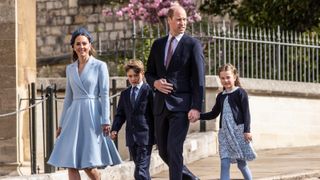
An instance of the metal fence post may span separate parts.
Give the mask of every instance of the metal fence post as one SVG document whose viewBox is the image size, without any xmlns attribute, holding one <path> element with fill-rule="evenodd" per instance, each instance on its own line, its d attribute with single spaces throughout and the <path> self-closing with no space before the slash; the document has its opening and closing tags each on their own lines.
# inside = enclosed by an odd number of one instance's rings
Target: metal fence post
<svg viewBox="0 0 320 180">
<path fill-rule="evenodd" d="M 54 102 L 55 114 L 55 128 L 57 128 L 59 126 L 58 121 L 59 123 L 58 118 L 58 110 L 57 97 L 58 99 L 57 94 L 57 86 L 58 85 L 54 84 L 54 89 L 53 93 L 54 91 L 54 96 L 55 100 L 52 102 Z"/>
<path fill-rule="evenodd" d="M 227 63 L 227 59 L 226 54 L 227 54 L 226 49 L 226 41 L 227 33 L 226 35 L 227 28 L 226 30 L 225 20 L 223 20 L 223 24 L 222 24 L 223 26 L 222 27 L 223 41 L 223 64 L 226 64 Z"/>
<path fill-rule="evenodd" d="M 136 23 L 134 19 L 133 22 L 133 31 L 132 35 L 133 45 L 133 59 L 137 58 L 136 57 Z"/>
<path fill-rule="evenodd" d="M 31 112 L 32 116 L 31 121 L 30 127 L 31 125 L 31 133 L 30 131 L 31 140 L 30 138 L 31 143 L 31 147 L 30 151 L 31 155 L 31 174 L 36 174 L 36 161 L 37 157 L 36 155 L 37 150 L 36 146 L 37 142 L 36 137 L 36 108 L 35 106 L 31 108 Z M 36 96 L 36 92 L 35 83 L 31 83 L 31 94 L 30 105 L 34 105 L 35 104 Z"/>
<path fill-rule="evenodd" d="M 202 112 L 206 112 L 206 92 L 205 88 L 203 93 L 202 108 Z M 202 120 L 200 120 L 200 132 L 206 132 L 206 121 Z M 205 81 L 204 79 L 204 83 L 205 85 Z"/>
<path fill-rule="evenodd" d="M 113 111 L 111 119 L 112 117 L 113 119 L 113 121 L 117 110 L 117 98 L 116 96 L 112 98 L 112 111 Z M 111 92 L 112 90 L 112 95 L 115 95 L 117 93 L 116 84 L 116 79 L 112 79 L 112 87 Z M 114 142 L 117 149 L 118 149 L 118 137 L 117 137 Z"/>
<path fill-rule="evenodd" d="M 278 49 L 277 55 L 277 59 L 278 63 L 277 65 L 278 67 L 277 72 L 277 76 L 278 76 L 277 80 L 281 80 L 281 33 L 280 26 L 278 26 L 277 31 L 277 35 L 278 47 L 277 51 Z"/>
<path fill-rule="evenodd" d="M 46 132 L 45 136 L 46 141 L 45 144 L 46 144 L 44 160 L 44 172 L 46 173 L 50 173 L 55 172 L 55 167 L 51 166 L 52 165 L 47 164 L 47 160 L 48 161 L 50 156 L 53 149 L 54 143 L 54 131 L 55 127 L 54 114 L 54 107 L 53 103 L 54 103 L 53 95 L 54 91 L 53 87 L 49 86 L 46 89 L 46 96 L 48 99 L 47 98 L 46 109 Z"/>
</svg>

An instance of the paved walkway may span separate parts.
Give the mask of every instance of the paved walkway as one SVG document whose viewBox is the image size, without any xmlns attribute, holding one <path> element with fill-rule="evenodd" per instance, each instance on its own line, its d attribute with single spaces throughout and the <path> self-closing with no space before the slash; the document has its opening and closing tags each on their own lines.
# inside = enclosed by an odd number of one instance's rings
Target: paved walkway
<svg viewBox="0 0 320 180">
<path fill-rule="evenodd" d="M 310 179 L 308 180 L 315 179 L 320 179 L 320 146 L 316 146 L 312 147 L 286 148 L 267 150 L 262 150 L 257 152 L 258 158 L 254 161 L 248 163 L 253 174 L 253 179 Z M 220 165 L 219 155 L 215 155 L 210 157 L 198 160 L 186 166 L 202 180 L 214 180 L 219 179 Z M 231 172 L 231 179 L 243 179 L 241 174 L 236 165 L 232 165 Z M 168 170 L 160 173 L 153 176 L 153 180 L 168 180 Z"/>
<path fill-rule="evenodd" d="M 312 147 L 282 148 L 278 149 L 264 150 L 257 151 L 258 158 L 254 161 L 248 163 L 253 174 L 253 180 L 298 180 L 302 179 L 313 180 L 320 180 L 320 146 L 314 146 Z M 202 180 L 214 180 L 219 179 L 220 165 L 219 155 L 214 155 L 194 162 L 186 166 Z M 123 164 L 121 168 L 114 166 L 105 171 L 103 171 L 105 174 L 102 179 L 123 180 L 128 180 L 128 177 L 132 177 L 133 169 L 133 162 Z M 1 177 L 2 178 L 13 180 L 54 180 L 67 179 L 67 175 L 66 172 L 57 172 L 59 173 L 45 174 L 40 174 L 32 176 Z M 231 172 L 231 177 L 233 180 L 238 179 L 243 179 L 236 165 L 232 165 Z M 168 180 L 168 171 L 164 171 L 160 173 L 152 176 L 152 180 Z M 126 178 L 122 178 L 124 173 L 129 173 Z M 84 179 L 88 177 L 82 172 Z"/>
</svg>

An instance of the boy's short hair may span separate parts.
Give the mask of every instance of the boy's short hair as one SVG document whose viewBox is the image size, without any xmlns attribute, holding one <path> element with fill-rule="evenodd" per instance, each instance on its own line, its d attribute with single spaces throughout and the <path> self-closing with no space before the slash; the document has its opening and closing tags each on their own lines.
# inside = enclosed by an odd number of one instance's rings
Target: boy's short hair
<svg viewBox="0 0 320 180">
<path fill-rule="evenodd" d="M 132 59 L 128 61 L 124 66 L 125 72 L 127 72 L 131 69 L 136 73 L 138 74 L 142 72 L 144 72 L 144 64 L 141 62 L 143 61 Z"/>
</svg>

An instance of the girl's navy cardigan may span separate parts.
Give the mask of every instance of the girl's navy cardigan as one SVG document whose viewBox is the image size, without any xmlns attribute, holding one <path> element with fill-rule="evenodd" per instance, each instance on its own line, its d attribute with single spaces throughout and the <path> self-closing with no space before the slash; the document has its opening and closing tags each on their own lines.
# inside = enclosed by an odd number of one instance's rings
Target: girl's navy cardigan
<svg viewBox="0 0 320 180">
<path fill-rule="evenodd" d="M 221 113 L 219 126 L 221 129 L 221 124 L 223 112 L 223 104 L 226 97 L 228 96 L 228 101 L 230 105 L 234 119 L 237 125 L 242 124 L 244 124 L 244 133 L 250 133 L 250 120 L 251 122 L 250 115 L 249 104 L 248 100 L 248 96 L 246 92 L 243 88 L 238 88 L 238 89 L 231 93 L 222 94 L 224 93 L 220 92 L 216 98 L 216 102 L 211 111 L 206 113 L 201 113 L 200 115 L 200 119 L 203 120 L 210 120 L 215 118 Z"/>
</svg>

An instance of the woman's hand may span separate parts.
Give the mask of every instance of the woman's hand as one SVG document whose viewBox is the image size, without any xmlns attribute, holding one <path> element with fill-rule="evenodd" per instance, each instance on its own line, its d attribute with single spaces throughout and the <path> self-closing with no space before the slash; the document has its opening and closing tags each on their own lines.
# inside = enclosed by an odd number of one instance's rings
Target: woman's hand
<svg viewBox="0 0 320 180">
<path fill-rule="evenodd" d="M 111 134 L 111 139 L 114 140 L 117 138 L 117 131 L 112 131 Z"/>
<path fill-rule="evenodd" d="M 252 134 L 250 133 L 244 133 L 244 139 L 248 142 L 252 141 Z"/>
<path fill-rule="evenodd" d="M 103 124 L 102 127 L 102 131 L 103 131 L 105 135 L 109 136 L 111 128 L 109 124 Z"/>
</svg>

